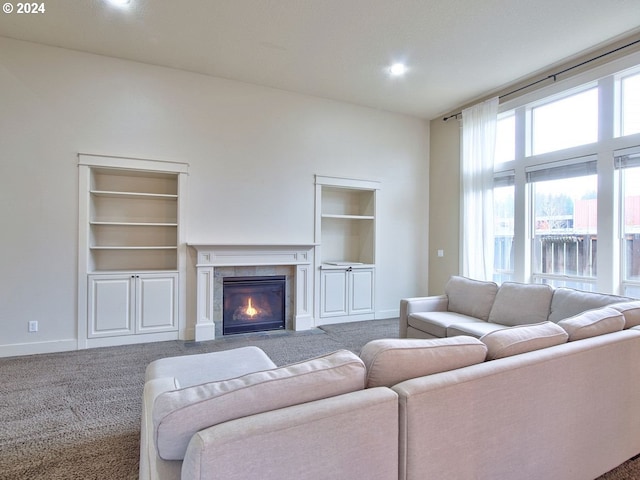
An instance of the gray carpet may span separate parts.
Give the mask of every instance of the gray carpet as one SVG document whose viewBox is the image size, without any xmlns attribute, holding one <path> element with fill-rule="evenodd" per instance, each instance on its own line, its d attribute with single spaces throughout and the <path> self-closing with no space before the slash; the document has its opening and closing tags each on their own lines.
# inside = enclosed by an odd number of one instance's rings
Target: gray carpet
<svg viewBox="0 0 640 480">
<path fill-rule="evenodd" d="M 223 350 L 252 345 L 260 347 L 280 366 L 343 348 L 359 353 L 363 345 L 372 339 L 397 337 L 397 320 L 377 320 L 327 326 L 307 332 L 274 332 L 240 335 L 199 343 L 177 341 L 93 349 L 74 352 L 0 359 L 0 479 L 12 480 L 65 479 L 136 479 L 138 469 L 139 429 L 144 370 L 148 363 L 158 358 Z M 640 479 L 640 459 L 634 459 L 604 476 L 601 480 Z"/>
</svg>

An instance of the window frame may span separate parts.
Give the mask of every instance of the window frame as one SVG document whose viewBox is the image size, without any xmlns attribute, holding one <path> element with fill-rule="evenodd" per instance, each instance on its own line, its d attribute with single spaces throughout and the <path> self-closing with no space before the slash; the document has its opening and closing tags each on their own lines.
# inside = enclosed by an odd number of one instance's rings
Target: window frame
<svg viewBox="0 0 640 480">
<path fill-rule="evenodd" d="M 630 77 L 640 77 L 640 66 L 625 70 L 615 75 L 615 110 L 614 131 L 616 137 L 624 137 L 636 134 L 640 134 L 640 131 L 633 133 L 624 133 L 624 99 L 623 82 Z"/>
<path fill-rule="evenodd" d="M 493 279 L 496 283 L 500 284 L 506 281 L 513 281 L 515 272 L 514 267 L 514 253 L 513 246 L 515 234 L 515 170 L 506 170 L 494 173 L 494 188 L 507 187 L 513 187 L 514 191 L 514 203 L 513 207 L 514 213 L 514 234 L 511 240 L 509 258 L 505 263 L 511 267 L 509 268 L 496 268 L 496 260 L 498 256 L 494 254 L 494 258 Z M 494 252 L 497 242 L 497 238 L 494 227 Z M 495 208 L 494 210 L 494 223 L 495 221 Z"/>
<path fill-rule="evenodd" d="M 620 294 L 627 295 L 630 290 L 640 291 L 640 279 L 634 280 L 627 277 L 626 266 L 629 259 L 627 255 L 626 240 L 627 235 L 625 222 L 626 210 L 626 197 L 625 184 L 623 176 L 627 168 L 640 168 L 640 146 L 617 151 L 614 152 L 614 166 L 616 173 L 615 177 L 619 208 L 617 209 L 619 230 L 618 228 L 620 267 Z M 637 157 L 632 160 L 631 164 L 623 165 L 629 157 Z"/>
<path fill-rule="evenodd" d="M 615 151 L 640 145 L 640 133 L 620 137 L 616 135 L 620 116 L 620 103 L 619 80 L 640 70 L 640 51 L 638 51 L 541 88 L 501 102 L 498 115 L 508 115 L 511 111 L 515 116 L 515 160 L 494 164 L 494 173 L 510 170 L 515 171 L 514 228 L 513 251 L 514 255 L 513 281 L 529 283 L 534 281 L 532 269 L 532 222 L 530 210 L 532 202 L 526 180 L 525 169 L 547 163 L 559 162 L 578 157 L 593 156 L 597 159 L 598 185 L 597 191 L 598 207 L 597 277 L 585 279 L 593 289 L 602 292 L 618 294 L 623 293 L 621 255 L 620 224 L 618 213 L 620 200 L 616 184 L 613 157 Z M 596 83 L 598 90 L 598 142 L 535 155 L 531 154 L 530 112 L 532 107 L 550 102 L 588 88 Z M 567 278 L 557 278 L 556 283 L 558 287 Z"/>
<path fill-rule="evenodd" d="M 596 96 L 598 96 L 598 88 L 599 86 L 597 81 L 591 81 L 573 88 L 568 89 L 527 105 L 527 125 L 527 141 L 526 148 L 527 156 L 541 156 L 552 153 L 592 144 L 597 142 L 598 134 L 596 130 L 596 141 L 563 147 L 558 149 L 539 152 L 534 152 L 535 139 L 536 135 L 535 130 L 535 110 L 556 103 L 578 96 L 592 90 L 596 90 Z M 599 110 L 596 114 L 596 118 L 599 118 Z"/>
<path fill-rule="evenodd" d="M 525 169 L 527 192 L 529 199 L 528 217 L 530 225 L 529 232 L 530 252 L 531 278 L 534 283 L 542 283 L 554 286 L 565 286 L 594 291 L 597 279 L 597 248 L 596 256 L 592 257 L 594 276 L 589 276 L 563 273 L 563 274 L 538 271 L 536 267 L 537 261 L 536 219 L 535 183 L 547 181 L 578 178 L 588 176 L 597 175 L 597 157 L 593 155 L 583 157 L 573 158 L 551 163 L 533 165 Z M 593 251 L 594 240 L 597 243 L 597 226 L 595 235 L 585 234 L 589 239 L 589 251 Z M 568 236 L 574 237 L 579 235 L 574 232 L 570 234 L 566 232 Z M 576 255 L 580 252 L 576 244 Z M 576 267 L 580 261 L 576 257 Z M 554 254 L 554 248 L 550 251 Z"/>
</svg>

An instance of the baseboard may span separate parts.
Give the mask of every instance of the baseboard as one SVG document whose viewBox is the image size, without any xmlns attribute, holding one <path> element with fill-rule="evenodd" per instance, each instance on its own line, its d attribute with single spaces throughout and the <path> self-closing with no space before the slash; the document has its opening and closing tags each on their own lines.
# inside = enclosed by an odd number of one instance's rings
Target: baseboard
<svg viewBox="0 0 640 480">
<path fill-rule="evenodd" d="M 381 319 L 398 318 L 399 316 L 399 307 L 398 309 L 380 310 L 376 311 L 375 314 L 375 319 Z"/>
<path fill-rule="evenodd" d="M 61 352 L 77 350 L 78 348 L 78 343 L 76 339 L 67 339 L 63 340 L 40 342 L 16 344 L 0 345 L 0 357 L 8 357 Z"/>
<path fill-rule="evenodd" d="M 172 331 L 170 332 L 162 332 L 146 334 L 129 335 L 106 337 L 99 337 L 87 339 L 86 347 L 89 348 L 104 347 L 128 345 L 165 341 L 172 341 L 180 339 L 177 331 Z"/>
<path fill-rule="evenodd" d="M 366 314 L 329 317 L 322 317 L 316 320 L 316 326 L 336 324 L 362 321 L 373 320 L 375 315 L 372 313 L 370 314 Z"/>
</svg>

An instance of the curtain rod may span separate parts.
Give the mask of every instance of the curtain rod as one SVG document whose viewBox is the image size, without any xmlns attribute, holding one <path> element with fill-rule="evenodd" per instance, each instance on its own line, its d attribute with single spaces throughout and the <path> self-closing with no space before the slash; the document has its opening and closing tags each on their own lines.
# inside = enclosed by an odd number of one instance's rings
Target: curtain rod
<svg viewBox="0 0 640 480">
<path fill-rule="evenodd" d="M 535 81 L 506 93 L 498 97 L 500 100 L 504 98 L 536 85 L 547 80 L 551 79 L 555 82 L 558 76 L 572 70 L 607 56 L 634 45 L 640 43 L 640 39 L 639 39 L 632 42 L 609 51 L 562 70 Z M 457 118 L 462 115 L 462 111 L 442 118 L 445 122 L 452 118 Z"/>
</svg>

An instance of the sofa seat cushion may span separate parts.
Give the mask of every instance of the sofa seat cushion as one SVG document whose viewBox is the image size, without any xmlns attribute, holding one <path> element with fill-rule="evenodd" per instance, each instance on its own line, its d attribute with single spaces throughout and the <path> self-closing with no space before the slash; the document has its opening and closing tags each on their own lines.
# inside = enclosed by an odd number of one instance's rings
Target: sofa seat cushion
<svg viewBox="0 0 640 480">
<path fill-rule="evenodd" d="M 470 323 L 457 323 L 447 327 L 447 337 L 452 337 L 462 335 L 472 336 L 479 339 L 484 335 L 497 330 L 504 329 L 504 325 L 486 322 L 472 322 Z"/>
<path fill-rule="evenodd" d="M 259 347 L 249 346 L 229 350 L 199 354 L 163 358 L 151 362 L 147 367 L 145 373 L 145 381 L 167 377 L 174 378 L 180 388 L 216 381 L 238 377 L 249 373 L 276 368 L 276 364 Z"/>
<path fill-rule="evenodd" d="M 541 284 L 529 284 L 510 282 L 505 282 L 499 288 L 488 318 L 488 322 L 509 326 L 534 324 L 547 321 L 553 294 L 553 290 L 549 285 Z"/>
<path fill-rule="evenodd" d="M 548 320 L 556 323 L 563 319 L 571 317 L 585 311 L 613 304 L 631 300 L 631 299 L 614 295 L 590 292 L 582 291 L 564 287 L 555 288 L 551 304 L 551 308 Z"/>
<path fill-rule="evenodd" d="M 566 343 L 568 339 L 568 335 L 564 329 L 556 324 L 547 321 L 539 324 L 509 327 L 486 334 L 480 340 L 487 345 L 488 349 L 487 360 L 493 360 Z"/>
<path fill-rule="evenodd" d="M 447 335 L 447 328 L 452 325 L 459 323 L 485 323 L 480 319 L 452 312 L 420 312 L 409 315 L 408 320 L 408 325 L 416 329 L 438 338 L 445 338 Z"/>
<path fill-rule="evenodd" d="M 156 448 L 160 457 L 165 460 L 182 460 L 192 435 L 204 428 L 251 415 L 364 389 L 366 372 L 364 364 L 357 355 L 345 349 L 330 354 L 287 366 L 249 374 L 232 379 L 193 386 L 163 393 L 157 396 L 153 410 L 153 424 Z"/>
<path fill-rule="evenodd" d="M 558 324 L 569 334 L 569 341 L 574 341 L 623 330 L 625 323 L 625 319 L 622 313 L 616 309 L 609 307 L 603 307 L 596 309 L 587 311 L 572 317 L 562 320 Z"/>
<path fill-rule="evenodd" d="M 498 291 L 497 283 L 485 281 L 480 281 L 458 276 L 452 276 L 447 283 L 445 287 L 445 292 L 448 298 L 448 311 L 453 312 L 487 321 L 495 298 Z"/>
<path fill-rule="evenodd" d="M 626 329 L 634 327 L 640 325 L 640 301 L 630 301 L 621 303 L 611 304 L 610 306 L 623 314 L 625 320 L 625 324 L 624 328 Z"/>
<path fill-rule="evenodd" d="M 442 372 L 484 362 L 487 350 L 486 346 L 477 339 L 467 336 L 459 336 L 454 338 L 424 339 L 382 339 L 369 342 L 362 349 L 360 356 L 367 368 L 367 377 L 366 388 L 385 386 L 390 387 L 405 380 Z"/>
</svg>

